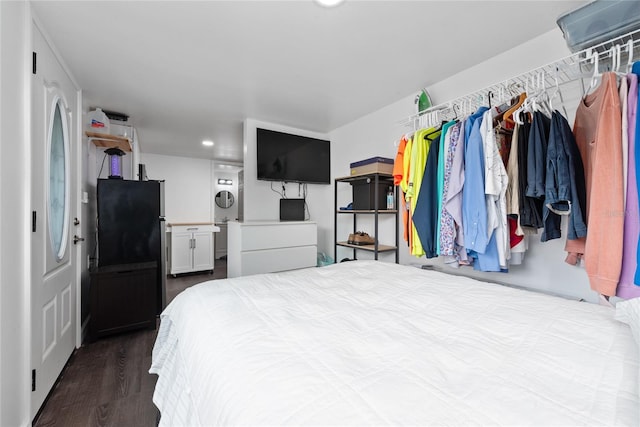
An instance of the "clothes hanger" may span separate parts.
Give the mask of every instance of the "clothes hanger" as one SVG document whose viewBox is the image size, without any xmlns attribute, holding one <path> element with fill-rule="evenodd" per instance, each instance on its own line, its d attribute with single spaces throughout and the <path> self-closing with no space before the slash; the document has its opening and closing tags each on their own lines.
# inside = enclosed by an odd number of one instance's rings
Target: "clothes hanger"
<svg viewBox="0 0 640 427">
<path fill-rule="evenodd" d="M 626 43 L 626 50 L 628 55 L 628 59 L 626 69 L 627 73 L 631 72 L 632 66 L 633 66 L 634 52 L 634 41 L 635 40 L 631 39 Z"/>
<path fill-rule="evenodd" d="M 620 44 L 617 44 L 610 49 L 610 53 L 612 56 L 612 67 L 611 71 L 616 74 L 617 77 L 622 78 L 626 78 L 626 73 L 620 72 L 621 60 L 621 54 L 622 48 Z"/>
<path fill-rule="evenodd" d="M 548 101 L 550 110 L 554 112 L 553 102 L 556 97 L 560 98 L 562 108 L 564 112 L 564 116 L 567 117 L 567 113 L 562 94 L 560 90 L 558 76 L 559 71 L 559 67 L 557 65 L 556 67 L 556 71 L 554 77 L 555 85 L 555 89 L 552 95 L 550 96 Z"/>
<path fill-rule="evenodd" d="M 528 77 L 525 82 L 525 95 L 530 93 L 533 95 L 526 95 L 526 96 L 523 102 L 513 113 L 514 122 L 520 125 L 524 125 L 524 122 L 522 114 L 528 114 L 532 112 L 531 107 L 532 102 L 536 91 L 535 80 L 535 76 L 531 76 L 531 83 Z"/>
<path fill-rule="evenodd" d="M 491 104 L 491 100 L 494 96 L 493 91 L 488 91 L 487 96 L 488 102 L 488 106 L 490 110 L 492 106 Z"/>
<path fill-rule="evenodd" d="M 546 73 L 543 69 L 539 76 L 540 86 L 540 92 L 534 101 L 534 110 L 541 112 L 550 118 L 552 115 L 552 109 L 549 102 L 550 97 L 546 86 Z"/>
<path fill-rule="evenodd" d="M 459 105 L 456 103 L 457 104 L 452 103 L 451 105 L 451 109 L 453 112 L 454 116 L 452 120 L 457 121 L 459 113 L 456 109 L 457 106 L 459 110 L 460 109 Z"/>
<path fill-rule="evenodd" d="M 507 110 L 503 115 L 503 120 L 512 125 L 515 124 L 513 117 L 514 112 L 519 108 L 520 108 L 527 98 L 527 96 L 526 92 L 523 92 L 518 95 L 518 97 L 515 102 L 510 109 Z"/>
<path fill-rule="evenodd" d="M 588 54 L 593 64 L 593 72 L 591 80 L 589 85 L 583 96 L 584 99 L 590 91 L 591 92 L 597 85 L 597 80 L 600 75 L 599 66 L 599 54 L 589 49 Z"/>
</svg>

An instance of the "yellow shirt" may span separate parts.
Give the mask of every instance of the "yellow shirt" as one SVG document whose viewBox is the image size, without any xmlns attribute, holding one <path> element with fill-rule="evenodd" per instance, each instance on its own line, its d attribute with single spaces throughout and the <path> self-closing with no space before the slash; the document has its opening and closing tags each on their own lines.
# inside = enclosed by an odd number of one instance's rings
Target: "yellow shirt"
<svg viewBox="0 0 640 427">
<path fill-rule="evenodd" d="M 406 197 L 410 207 L 410 215 L 413 216 L 416 207 L 428 154 L 431 142 L 431 139 L 424 138 L 427 135 L 431 135 L 437 132 L 435 128 L 430 128 L 417 131 L 414 136 L 411 148 L 410 166 Z M 425 256 L 425 254 L 416 229 L 412 221 L 410 230 L 411 234 L 411 241 L 410 250 L 411 254 L 417 257 Z"/>
</svg>

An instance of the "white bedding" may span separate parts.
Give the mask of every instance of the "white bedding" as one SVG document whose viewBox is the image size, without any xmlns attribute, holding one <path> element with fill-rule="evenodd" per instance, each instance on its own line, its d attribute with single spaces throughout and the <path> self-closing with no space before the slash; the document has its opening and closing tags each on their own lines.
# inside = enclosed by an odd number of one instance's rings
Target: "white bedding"
<svg viewBox="0 0 640 427">
<path fill-rule="evenodd" d="M 639 425 L 638 352 L 628 326 L 613 319 L 613 309 L 410 267 L 372 261 L 357 261 L 297 271 L 206 282 L 183 291 L 163 312 L 150 372 L 159 374 L 153 400 L 161 412 L 160 425 L 361 425 L 365 424 L 442 425 Z"/>
</svg>

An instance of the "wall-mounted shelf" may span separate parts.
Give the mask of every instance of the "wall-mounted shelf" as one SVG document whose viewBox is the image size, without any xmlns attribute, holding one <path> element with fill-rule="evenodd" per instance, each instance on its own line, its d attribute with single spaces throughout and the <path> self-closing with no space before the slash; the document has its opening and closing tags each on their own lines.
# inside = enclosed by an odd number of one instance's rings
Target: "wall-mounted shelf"
<svg viewBox="0 0 640 427">
<path fill-rule="evenodd" d="M 86 131 L 85 134 L 94 145 L 98 147 L 105 148 L 118 148 L 126 152 L 131 152 L 131 142 L 130 138 L 107 134 Z"/>
</svg>

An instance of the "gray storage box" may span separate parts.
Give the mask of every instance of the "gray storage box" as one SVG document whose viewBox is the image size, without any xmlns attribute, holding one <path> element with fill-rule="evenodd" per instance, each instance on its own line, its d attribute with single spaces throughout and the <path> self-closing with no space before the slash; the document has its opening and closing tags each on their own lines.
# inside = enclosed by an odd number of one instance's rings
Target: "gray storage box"
<svg viewBox="0 0 640 427">
<path fill-rule="evenodd" d="M 557 19 L 557 23 L 563 33 L 570 51 L 575 52 L 591 47 L 636 30 L 640 28 L 640 2 L 619 0 L 597 0 L 575 10 L 562 15 Z"/>
</svg>

